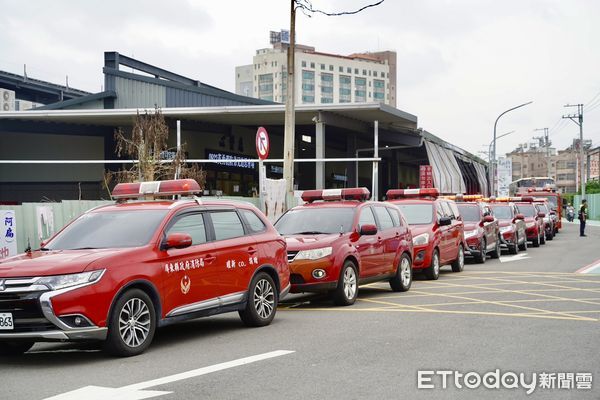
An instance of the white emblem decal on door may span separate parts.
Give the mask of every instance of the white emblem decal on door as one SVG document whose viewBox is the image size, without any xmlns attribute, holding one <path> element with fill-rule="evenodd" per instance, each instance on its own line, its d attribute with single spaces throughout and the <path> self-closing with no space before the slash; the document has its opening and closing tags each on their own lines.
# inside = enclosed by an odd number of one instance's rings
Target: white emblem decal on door
<svg viewBox="0 0 600 400">
<path fill-rule="evenodd" d="M 191 282 L 190 278 L 186 275 L 181 279 L 180 285 L 181 289 L 181 291 L 183 294 L 187 294 L 190 290 L 191 286 Z"/>
</svg>

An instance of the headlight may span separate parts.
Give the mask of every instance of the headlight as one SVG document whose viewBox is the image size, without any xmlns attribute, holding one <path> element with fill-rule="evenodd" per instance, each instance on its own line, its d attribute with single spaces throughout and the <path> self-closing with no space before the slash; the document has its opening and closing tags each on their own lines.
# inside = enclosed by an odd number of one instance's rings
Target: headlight
<svg viewBox="0 0 600 400">
<path fill-rule="evenodd" d="M 478 234 L 478 230 L 476 229 L 468 231 L 466 231 L 464 233 L 465 239 L 475 236 Z"/>
<path fill-rule="evenodd" d="M 527 224 L 526 222 L 526 226 L 527 228 L 531 228 L 535 227 L 536 223 L 534 222 L 528 222 Z"/>
<path fill-rule="evenodd" d="M 99 280 L 103 274 L 104 270 L 97 270 L 88 272 L 73 274 L 49 276 L 38 279 L 36 284 L 44 285 L 52 290 L 56 290 L 89 283 L 93 283 Z"/>
<path fill-rule="evenodd" d="M 332 247 L 327 247 L 323 248 L 308 250 L 303 250 L 299 252 L 293 260 L 299 260 L 303 259 L 314 260 L 322 258 L 328 256 L 332 254 Z"/>
<path fill-rule="evenodd" d="M 429 235 L 428 233 L 424 233 L 413 237 L 413 245 L 418 245 L 416 246 L 422 245 L 426 245 L 429 241 Z"/>
<path fill-rule="evenodd" d="M 505 227 L 500 227 L 499 229 L 500 233 L 504 233 L 512 231 L 512 226 L 503 226 Z"/>
</svg>

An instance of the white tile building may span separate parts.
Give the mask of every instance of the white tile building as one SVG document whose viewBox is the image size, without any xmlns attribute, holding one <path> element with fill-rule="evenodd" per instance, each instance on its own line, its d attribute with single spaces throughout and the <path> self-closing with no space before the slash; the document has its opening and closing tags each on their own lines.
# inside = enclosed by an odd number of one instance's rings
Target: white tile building
<svg viewBox="0 0 600 400">
<path fill-rule="evenodd" d="M 360 103 L 379 102 L 396 107 L 396 53 L 391 51 L 372 53 L 353 54 L 346 56 L 317 52 L 314 47 L 296 45 L 295 63 L 296 95 L 296 104 Z M 236 94 L 238 94 L 281 103 L 285 102 L 287 74 L 287 44 L 275 43 L 273 47 L 257 50 L 251 65 L 236 66 Z"/>
</svg>

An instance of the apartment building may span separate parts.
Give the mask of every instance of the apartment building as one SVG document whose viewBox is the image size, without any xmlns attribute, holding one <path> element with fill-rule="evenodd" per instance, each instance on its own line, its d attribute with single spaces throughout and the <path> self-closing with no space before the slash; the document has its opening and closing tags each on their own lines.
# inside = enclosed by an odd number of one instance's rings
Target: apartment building
<svg viewBox="0 0 600 400">
<path fill-rule="evenodd" d="M 392 51 L 355 53 L 348 56 L 318 52 L 314 47 L 297 44 L 295 48 L 295 104 L 365 103 L 377 102 L 396 107 L 396 53 Z M 254 56 L 252 64 L 236 67 L 236 94 L 282 103 L 284 102 L 287 95 L 287 44 L 279 41 L 274 41 L 271 48 L 259 49 Z"/>
</svg>

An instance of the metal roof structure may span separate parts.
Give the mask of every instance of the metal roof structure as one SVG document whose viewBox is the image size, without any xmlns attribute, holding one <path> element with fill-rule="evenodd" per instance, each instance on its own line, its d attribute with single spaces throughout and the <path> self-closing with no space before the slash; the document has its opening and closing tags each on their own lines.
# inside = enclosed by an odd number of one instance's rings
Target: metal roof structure
<svg viewBox="0 0 600 400">
<path fill-rule="evenodd" d="M 0 71 L 0 87 L 10 90 L 15 91 L 17 99 L 31 101 L 38 103 L 47 104 L 79 98 L 85 96 L 92 94 L 85 91 L 32 78 L 24 75 L 20 75 L 4 71 Z"/>
</svg>

